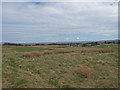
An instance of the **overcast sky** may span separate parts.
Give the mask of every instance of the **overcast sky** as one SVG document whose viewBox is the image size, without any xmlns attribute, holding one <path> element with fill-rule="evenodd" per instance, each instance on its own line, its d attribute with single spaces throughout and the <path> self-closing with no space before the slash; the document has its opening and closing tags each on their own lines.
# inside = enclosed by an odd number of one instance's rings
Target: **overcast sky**
<svg viewBox="0 0 120 90">
<path fill-rule="evenodd" d="M 2 16 L 3 22 L 2 20 L 3 26 L 3 42 L 29 42 L 27 43 L 36 42 L 53 42 L 60 41 L 58 42 L 65 41 L 76 41 L 105 40 L 117 39 L 118 37 L 118 8 L 117 3 L 99 2 L 70 2 L 66 3 L 62 2 L 55 2 L 57 3 L 51 2 L 43 2 L 39 3 L 31 2 L 30 3 L 24 2 L 4 2 L 3 5 L 2 9 L 2 13 L 3 17 Z"/>
</svg>

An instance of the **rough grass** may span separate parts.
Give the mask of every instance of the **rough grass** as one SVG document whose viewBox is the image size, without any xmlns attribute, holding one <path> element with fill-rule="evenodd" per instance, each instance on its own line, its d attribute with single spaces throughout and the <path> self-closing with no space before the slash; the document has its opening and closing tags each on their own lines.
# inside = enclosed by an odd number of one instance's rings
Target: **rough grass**
<svg viewBox="0 0 120 90">
<path fill-rule="evenodd" d="M 28 47 L 29 46 L 23 46 L 22 48 L 27 48 L 27 49 L 24 49 L 24 52 L 22 52 L 18 50 L 16 50 L 16 48 L 20 48 L 22 47 L 4 46 L 3 45 L 2 54 L 3 58 L 2 59 L 2 84 L 3 88 L 117 88 L 118 86 L 118 52 L 115 52 L 119 49 L 114 47 L 117 45 L 111 45 L 111 47 L 90 47 L 77 47 L 55 48 L 54 47 L 58 47 L 56 46 L 51 46 L 46 46 L 40 47 L 34 47 L 34 46 L 31 48 L 35 48 L 28 51 Z M 48 54 L 42 55 L 40 57 L 34 56 L 36 57 L 30 58 L 25 58 L 21 55 L 25 52 L 29 53 L 32 53 L 36 55 L 40 52 L 40 53 L 44 52 L 43 48 L 47 47 L 45 48 L 49 51 L 46 51 Z M 52 54 L 47 52 L 50 51 L 54 52 L 56 52 Z M 68 53 L 64 53 L 67 51 L 72 51 Z M 37 50 L 42 48 L 42 51 Z M 108 51 L 108 49 L 112 50 L 113 51 Z M 54 48 L 55 49 L 53 50 L 49 50 L 51 49 Z M 100 52 L 103 51 L 104 48 L 105 52 Z M 60 52 L 63 51 L 65 51 L 64 52 Z"/>
<path fill-rule="evenodd" d="M 29 52 L 25 52 L 23 53 L 23 57 L 37 57 L 48 54 L 52 54 L 63 53 L 70 53 L 75 51 L 69 50 L 58 50 L 52 51 L 44 50 L 43 52 L 35 51 Z"/>
<path fill-rule="evenodd" d="M 90 78 L 92 76 L 92 72 L 90 70 L 87 66 L 79 65 L 79 67 L 78 65 L 76 69 L 75 67 L 75 72 L 80 76 L 84 77 L 85 78 Z"/>
<path fill-rule="evenodd" d="M 104 53 L 108 53 L 106 52 L 110 53 L 108 52 L 114 52 L 114 50 L 112 49 L 92 49 L 94 50 L 89 50 L 92 54 L 93 52 Z"/>
<path fill-rule="evenodd" d="M 37 51 L 33 51 L 31 52 L 25 52 L 23 53 L 23 57 L 38 57 L 43 55 L 45 53 Z"/>
</svg>

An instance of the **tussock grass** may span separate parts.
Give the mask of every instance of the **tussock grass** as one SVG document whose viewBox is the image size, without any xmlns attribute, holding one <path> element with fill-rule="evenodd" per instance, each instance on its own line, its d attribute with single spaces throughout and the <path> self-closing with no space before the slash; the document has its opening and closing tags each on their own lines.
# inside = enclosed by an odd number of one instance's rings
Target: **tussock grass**
<svg viewBox="0 0 120 90">
<path fill-rule="evenodd" d="M 116 52 L 116 50 L 114 49 L 108 49 L 104 48 L 106 49 L 102 48 L 89 48 L 87 49 L 82 49 L 81 52 L 85 52 L 96 53 L 105 53 Z"/>
<path fill-rule="evenodd" d="M 72 50 L 58 50 L 54 51 L 54 53 L 70 53 L 75 51 Z"/>
<path fill-rule="evenodd" d="M 30 52 L 24 52 L 23 55 L 23 57 L 31 57 L 32 55 L 32 53 Z"/>
<path fill-rule="evenodd" d="M 43 53 L 44 54 L 53 54 L 55 52 L 53 51 L 44 50 Z"/>
<path fill-rule="evenodd" d="M 42 55 L 43 55 L 43 53 L 38 51 L 33 51 L 30 53 L 34 56 L 38 57 Z"/>
<path fill-rule="evenodd" d="M 114 50 L 112 49 L 94 49 L 92 50 L 88 50 L 92 53 L 93 52 L 105 53 L 110 52 L 114 52 Z"/>
<path fill-rule="evenodd" d="M 62 53 L 66 53 L 75 52 L 71 50 L 70 51 L 66 50 L 57 50 L 53 51 L 45 50 L 43 52 L 35 51 L 29 52 L 25 52 L 23 53 L 23 57 L 37 57 L 48 54 L 53 54 Z"/>
<path fill-rule="evenodd" d="M 25 52 L 23 53 L 23 57 L 38 57 L 44 54 L 44 53 L 37 51 L 34 51 L 30 52 Z"/>
<path fill-rule="evenodd" d="M 75 68 L 75 72 L 79 75 L 85 78 L 90 78 L 92 75 L 91 70 L 86 66 L 80 65 Z"/>
</svg>

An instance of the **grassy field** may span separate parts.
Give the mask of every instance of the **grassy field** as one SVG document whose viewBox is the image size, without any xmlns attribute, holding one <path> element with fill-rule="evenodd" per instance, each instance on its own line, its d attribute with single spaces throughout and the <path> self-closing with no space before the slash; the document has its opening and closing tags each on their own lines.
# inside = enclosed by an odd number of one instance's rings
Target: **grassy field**
<svg viewBox="0 0 120 90">
<path fill-rule="evenodd" d="M 76 47 L 62 46 L 58 46 L 50 45 L 52 46 L 47 45 L 39 46 L 3 46 L 2 49 L 3 52 L 2 57 L 2 80 L 3 88 L 54 88 L 58 87 L 63 88 L 117 88 L 118 86 L 118 45 L 116 44 L 102 44 L 104 45 L 100 45 L 89 47 Z M 36 51 L 43 52 L 44 50 L 53 51 L 57 50 L 61 50 L 65 51 L 68 50 L 72 50 L 75 52 L 70 52 L 66 53 L 62 52 L 60 53 L 44 54 L 39 57 L 23 57 L 24 52 L 29 52 Z"/>
</svg>

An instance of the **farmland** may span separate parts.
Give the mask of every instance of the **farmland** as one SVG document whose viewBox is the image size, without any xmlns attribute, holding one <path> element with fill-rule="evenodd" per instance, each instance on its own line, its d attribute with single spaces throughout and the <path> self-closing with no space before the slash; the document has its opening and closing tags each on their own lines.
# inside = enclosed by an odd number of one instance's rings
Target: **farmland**
<svg viewBox="0 0 120 90">
<path fill-rule="evenodd" d="M 2 47 L 2 82 L 3 88 L 117 88 L 118 86 L 118 45 L 116 44 L 101 44 L 101 45 L 86 47 L 75 47 L 60 45 L 50 45 L 30 46 L 12 46 L 6 45 Z M 38 51 L 41 53 L 46 51 L 48 52 L 52 52 L 54 53 L 42 54 L 39 56 L 29 57 L 25 57 L 22 55 L 26 52 L 31 52 L 33 51 Z"/>
</svg>

